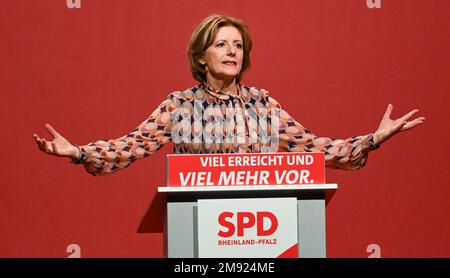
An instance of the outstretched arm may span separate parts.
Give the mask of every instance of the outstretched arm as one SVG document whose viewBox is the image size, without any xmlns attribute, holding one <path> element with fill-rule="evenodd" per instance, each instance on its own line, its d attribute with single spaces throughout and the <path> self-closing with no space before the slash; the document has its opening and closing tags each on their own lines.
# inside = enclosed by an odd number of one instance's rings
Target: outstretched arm
<svg viewBox="0 0 450 278">
<path fill-rule="evenodd" d="M 54 137 L 53 141 L 49 141 L 34 134 L 35 139 L 40 149 L 44 152 L 48 154 L 57 156 L 68 157 L 75 161 L 81 157 L 82 159 L 78 162 L 83 164 L 87 172 L 95 176 L 112 173 L 125 168 L 138 159 L 148 156 L 160 149 L 166 143 L 171 139 L 171 111 L 173 111 L 173 104 L 170 95 L 166 100 L 162 102 L 156 110 L 143 122 L 138 127 L 128 134 L 117 139 L 101 140 L 82 146 L 74 146 L 49 125 L 45 127 Z"/>
<path fill-rule="evenodd" d="M 292 118 L 281 106 L 277 101 L 269 96 L 270 107 L 280 109 L 280 120 L 279 137 L 280 147 L 287 151 L 294 152 L 325 152 L 326 167 L 347 170 L 356 170 L 366 165 L 368 157 L 368 153 L 372 150 L 377 149 L 381 143 L 385 141 L 397 132 L 401 130 L 407 130 L 423 122 L 424 118 L 422 117 L 410 122 L 406 122 L 417 110 L 412 111 L 401 118 L 394 121 L 389 119 L 390 113 L 392 110 L 392 105 L 385 114 L 379 128 L 375 133 L 343 139 L 330 138 L 326 137 L 319 137 L 315 135 Z"/>
</svg>

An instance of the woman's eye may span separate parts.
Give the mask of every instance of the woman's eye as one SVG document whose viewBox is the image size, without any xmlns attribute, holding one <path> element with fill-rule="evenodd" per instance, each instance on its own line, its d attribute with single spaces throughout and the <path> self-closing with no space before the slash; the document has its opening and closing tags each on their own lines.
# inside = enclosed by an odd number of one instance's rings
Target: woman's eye
<svg viewBox="0 0 450 278">
<path fill-rule="evenodd" d="M 219 43 L 215 46 L 220 47 L 224 46 L 224 43 Z"/>
<path fill-rule="evenodd" d="M 236 46 L 238 49 L 242 49 L 243 47 L 243 45 L 241 44 L 236 44 Z"/>
</svg>

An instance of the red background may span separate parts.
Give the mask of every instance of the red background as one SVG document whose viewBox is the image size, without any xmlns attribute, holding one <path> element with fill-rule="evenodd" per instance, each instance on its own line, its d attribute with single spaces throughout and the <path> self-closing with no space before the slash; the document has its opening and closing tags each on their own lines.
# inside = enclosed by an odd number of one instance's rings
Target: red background
<svg viewBox="0 0 450 278">
<path fill-rule="evenodd" d="M 39 151 L 32 137 L 33 132 L 51 138 L 42 127 L 47 121 L 74 144 L 84 144 L 101 139 L 117 138 L 132 130 L 147 117 L 170 92 L 187 88 L 195 84 L 188 69 L 186 46 L 192 30 L 203 18 L 212 13 L 228 14 L 243 19 L 249 25 L 254 42 L 253 67 L 244 78 L 244 84 L 267 89 L 298 121 L 317 135 L 345 138 L 375 131 L 389 102 L 394 105 L 393 117 L 398 117 L 417 107 L 428 120 L 423 125 L 409 132 L 399 134 L 370 154 L 367 167 L 355 172 L 327 169 L 327 181 L 341 185 L 327 208 L 327 245 L 329 257 L 368 257 L 368 244 L 379 244 L 382 257 L 450 257 L 450 225 L 448 219 L 450 190 L 448 179 L 449 129 L 446 123 L 449 119 L 450 28 L 449 19 L 450 2 L 446 0 L 382 0 L 382 9 L 368 9 L 365 0 L 331 1 L 262 1 L 239 0 L 220 1 L 115 0 L 103 1 L 81 0 L 81 9 L 68 9 L 65 0 L 0 0 L 0 52 L 1 128 L 0 257 L 67 257 L 66 246 L 73 243 L 81 246 L 81 257 L 163 257 L 162 210 L 163 197 L 156 193 L 156 187 L 165 184 L 165 154 L 172 152 L 172 145 L 116 174 L 99 177 L 89 176 L 81 166 L 71 165 L 67 159 L 49 157 Z"/>
</svg>

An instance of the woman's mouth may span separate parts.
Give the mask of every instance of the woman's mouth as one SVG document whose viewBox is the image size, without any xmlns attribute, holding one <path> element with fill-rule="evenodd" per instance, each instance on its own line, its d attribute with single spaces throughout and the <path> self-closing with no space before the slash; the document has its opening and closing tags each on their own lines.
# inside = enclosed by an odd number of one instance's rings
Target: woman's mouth
<svg viewBox="0 0 450 278">
<path fill-rule="evenodd" d="M 226 61 L 222 63 L 228 66 L 234 67 L 237 66 L 237 63 L 233 61 Z"/>
</svg>

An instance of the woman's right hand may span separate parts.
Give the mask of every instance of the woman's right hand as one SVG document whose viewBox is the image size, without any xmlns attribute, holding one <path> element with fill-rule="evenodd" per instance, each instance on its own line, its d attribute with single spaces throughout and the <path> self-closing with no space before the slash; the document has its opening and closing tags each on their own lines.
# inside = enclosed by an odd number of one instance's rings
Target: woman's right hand
<svg viewBox="0 0 450 278">
<path fill-rule="evenodd" d="M 39 149 L 47 154 L 62 157 L 68 157 L 72 159 L 77 159 L 80 154 L 78 149 L 74 146 L 66 139 L 55 130 L 50 124 L 46 124 L 45 127 L 50 134 L 54 137 L 52 141 L 48 141 L 42 137 L 38 136 L 37 134 L 33 134 L 34 137 Z"/>
</svg>

